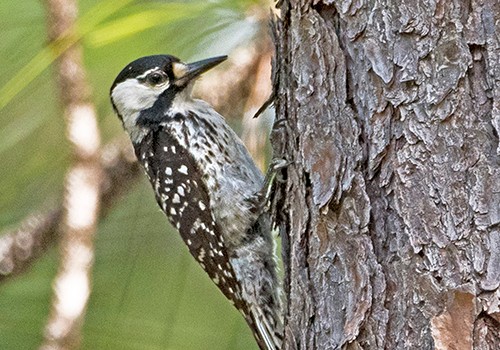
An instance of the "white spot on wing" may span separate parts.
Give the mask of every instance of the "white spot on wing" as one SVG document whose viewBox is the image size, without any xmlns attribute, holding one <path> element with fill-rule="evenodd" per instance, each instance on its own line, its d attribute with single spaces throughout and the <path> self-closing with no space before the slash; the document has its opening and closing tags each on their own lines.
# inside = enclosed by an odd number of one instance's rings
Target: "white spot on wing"
<svg viewBox="0 0 500 350">
<path fill-rule="evenodd" d="M 206 255 L 206 252 L 204 248 L 200 248 L 199 254 L 198 256 L 198 260 L 202 262 L 204 259 Z"/>
<path fill-rule="evenodd" d="M 203 211 L 206 209 L 206 205 L 200 200 L 198 203 L 200 209 Z"/>
<path fill-rule="evenodd" d="M 184 188 L 182 186 L 178 186 L 177 188 L 177 192 L 178 192 L 180 196 L 184 196 L 185 195 Z"/>
<path fill-rule="evenodd" d="M 174 204 L 180 203 L 180 196 L 176 193 L 175 193 L 172 200 L 172 203 L 176 203 Z"/>
<path fill-rule="evenodd" d="M 183 174 L 188 175 L 188 170 L 186 166 L 185 165 L 181 165 L 181 167 L 179 167 L 178 171 Z"/>
</svg>

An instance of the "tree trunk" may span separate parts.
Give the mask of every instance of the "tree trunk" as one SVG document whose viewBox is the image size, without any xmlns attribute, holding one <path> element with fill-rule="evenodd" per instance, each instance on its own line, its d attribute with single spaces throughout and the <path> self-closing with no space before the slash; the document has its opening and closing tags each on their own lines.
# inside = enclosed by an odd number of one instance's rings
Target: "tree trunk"
<svg viewBox="0 0 500 350">
<path fill-rule="evenodd" d="M 274 23 L 276 51 L 275 80 L 277 122 L 272 135 L 275 157 L 291 161 L 276 191 L 273 204 L 279 208 L 277 223 L 286 229 L 283 238 L 285 273 L 286 310 L 285 349 L 500 349 L 500 144 L 500 6 L 498 0 L 413 0 L 391 1 L 358 0 L 330 1 L 285 0 L 279 3 L 280 14 Z"/>
</svg>

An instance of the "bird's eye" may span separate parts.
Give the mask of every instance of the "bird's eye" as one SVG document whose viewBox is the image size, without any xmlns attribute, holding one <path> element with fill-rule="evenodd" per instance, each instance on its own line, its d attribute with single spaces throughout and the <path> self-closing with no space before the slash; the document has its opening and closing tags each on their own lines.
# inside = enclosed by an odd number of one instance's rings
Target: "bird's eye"
<svg viewBox="0 0 500 350">
<path fill-rule="evenodd" d="M 166 80 L 166 76 L 160 73 L 156 72 L 152 73 L 147 76 L 147 82 L 152 85 L 157 85 L 162 83 Z"/>
</svg>

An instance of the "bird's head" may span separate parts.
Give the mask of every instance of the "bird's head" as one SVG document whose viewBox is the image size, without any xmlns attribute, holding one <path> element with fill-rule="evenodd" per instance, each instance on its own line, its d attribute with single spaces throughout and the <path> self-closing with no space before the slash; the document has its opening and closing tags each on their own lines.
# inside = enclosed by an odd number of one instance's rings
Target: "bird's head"
<svg viewBox="0 0 500 350">
<path fill-rule="evenodd" d="M 112 85 L 110 93 L 113 106 L 128 132 L 131 132 L 141 126 L 146 126 L 163 121 L 175 104 L 183 104 L 189 99 L 193 81 L 204 72 L 226 60 L 227 56 L 221 56 L 210 58 L 192 63 L 182 63 L 178 58 L 168 55 L 154 55 L 140 58 L 130 63 L 120 72 Z"/>
</svg>

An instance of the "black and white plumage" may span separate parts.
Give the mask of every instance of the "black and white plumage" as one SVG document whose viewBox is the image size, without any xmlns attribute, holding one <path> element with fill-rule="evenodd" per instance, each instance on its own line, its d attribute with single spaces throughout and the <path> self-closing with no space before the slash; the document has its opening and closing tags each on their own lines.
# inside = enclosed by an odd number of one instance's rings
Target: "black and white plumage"
<svg viewBox="0 0 500 350">
<path fill-rule="evenodd" d="M 225 60 L 226 56 L 213 58 L 186 65 L 174 57 L 167 55 L 156 55 L 141 58 L 127 65 L 119 74 L 111 88 L 111 98 L 113 106 L 130 137 L 139 161 L 143 166 L 155 192 L 157 202 L 173 226 L 177 228 L 190 252 L 222 292 L 243 315 L 251 328 L 261 349 L 272 350 L 281 349 L 282 325 L 270 216 L 261 210 L 261 190 L 264 183 L 263 175 L 256 166 L 242 142 L 221 116 L 206 102 L 191 98 L 192 83 L 200 74 Z"/>
</svg>

